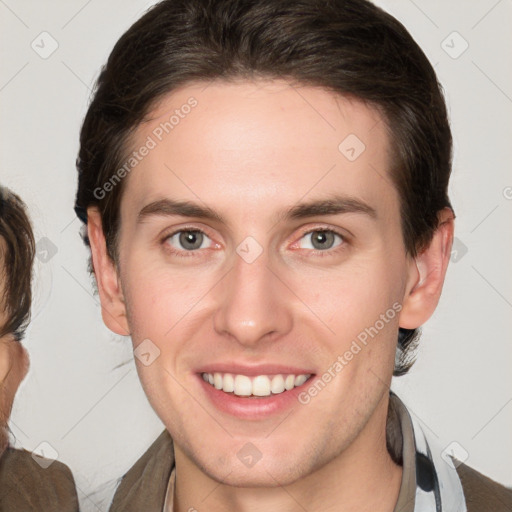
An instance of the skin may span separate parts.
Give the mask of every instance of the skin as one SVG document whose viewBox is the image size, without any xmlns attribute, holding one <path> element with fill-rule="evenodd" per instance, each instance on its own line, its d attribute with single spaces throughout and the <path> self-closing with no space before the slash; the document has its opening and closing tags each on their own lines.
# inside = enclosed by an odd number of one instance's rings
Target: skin
<svg viewBox="0 0 512 512">
<path fill-rule="evenodd" d="M 8 443 L 7 425 L 16 392 L 20 384 L 28 372 L 29 362 L 28 355 L 21 343 L 17 342 L 12 334 L 7 334 L 0 337 L 0 457 L 7 447 Z M 7 315 L 3 308 L 4 307 L 0 307 L 0 326 L 5 325 L 7 319 Z M 0 240 L 0 265 L 2 261 L 3 240 Z M 0 297 L 3 297 L 2 284 L 0 280 Z"/>
<path fill-rule="evenodd" d="M 29 362 L 27 352 L 19 342 L 15 341 L 13 335 L 6 335 L 0 339 L 0 457 L 8 445 L 7 424 L 13 404 L 15 394 L 18 388 L 28 371 Z"/>
<path fill-rule="evenodd" d="M 160 356 L 147 367 L 136 360 L 140 379 L 151 404 L 175 440 L 176 470 L 175 510 L 281 510 L 392 511 L 399 492 L 402 470 L 390 459 L 385 442 L 386 417 L 398 327 L 416 328 L 431 316 L 439 300 L 453 237 L 453 216 L 448 208 L 439 213 L 441 224 L 428 248 L 414 259 L 406 253 L 400 226 L 399 197 L 389 178 L 389 138 L 385 123 L 376 111 L 359 101 L 341 97 L 314 86 L 297 87 L 278 81 L 190 84 L 166 96 L 152 113 L 150 121 L 139 126 L 131 145 L 138 149 L 161 121 L 193 95 L 199 103 L 130 173 L 123 192 L 117 265 L 107 255 L 99 211 L 90 207 L 88 228 L 104 321 L 116 334 L 130 334 L 135 348 L 148 337 L 160 350 Z M 195 371 L 204 364 L 234 361 L 250 364 L 277 363 L 312 369 L 318 377 L 327 370 L 365 328 L 372 326 L 395 302 L 403 307 L 311 402 L 258 420 L 243 420 L 215 409 L 200 387 Z M 375 209 L 375 217 L 358 212 L 276 221 L 277 213 L 301 202 L 324 199 L 335 193 L 359 199 Z M 166 198 L 188 200 L 214 209 L 225 221 L 151 214 L 138 223 L 138 212 L 151 202 Z M 170 233 L 180 229 L 200 229 L 207 235 L 201 248 L 189 252 Z M 352 163 L 337 148 L 348 134 L 357 134 L 367 149 Z M 246 263 L 235 250 L 248 235 L 253 237 L 264 251 L 253 263 Z M 314 250 L 310 231 L 329 228 L 342 234 L 326 249 Z M 237 452 L 250 441 L 262 454 L 261 460 L 249 469 L 238 459 Z"/>
</svg>

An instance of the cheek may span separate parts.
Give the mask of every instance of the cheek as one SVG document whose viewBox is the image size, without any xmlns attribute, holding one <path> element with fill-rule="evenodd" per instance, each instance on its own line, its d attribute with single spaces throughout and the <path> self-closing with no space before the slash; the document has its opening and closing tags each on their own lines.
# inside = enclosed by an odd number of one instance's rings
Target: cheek
<svg viewBox="0 0 512 512">
<path fill-rule="evenodd" d="M 378 258 L 377 261 L 365 261 L 361 260 L 351 265 L 327 272 L 318 273 L 298 279 L 292 285 L 305 304 L 339 336 L 345 338 L 356 335 L 358 331 L 372 324 L 396 302 L 400 302 L 401 281 L 392 267 Z"/>
<path fill-rule="evenodd" d="M 382 382 L 387 382 L 393 369 L 397 338 L 399 315 L 401 308 L 401 283 L 398 257 L 395 264 L 381 256 L 359 260 L 332 273 L 313 276 L 306 278 L 297 293 L 329 329 L 330 333 L 314 341 L 322 344 L 324 380 L 330 380 L 330 393 L 337 396 L 349 396 L 347 390 L 357 387 L 357 397 L 374 396 L 382 387 Z"/>
<path fill-rule="evenodd" d="M 207 272 L 200 273 L 182 269 L 178 270 L 169 268 L 161 264 L 154 264 L 133 259 L 127 261 L 123 275 L 123 290 L 125 295 L 128 320 L 132 334 L 132 339 L 135 345 L 147 337 L 157 344 L 165 344 L 169 337 L 180 329 L 182 321 L 194 316 L 194 310 L 214 283 L 213 277 Z"/>
<path fill-rule="evenodd" d="M 15 394 L 20 384 L 25 377 L 28 371 L 29 363 L 28 355 L 23 346 L 19 342 L 11 341 L 6 343 L 0 342 L 0 417 L 2 421 L 6 420 L 14 399 Z"/>
<path fill-rule="evenodd" d="M 133 343 L 137 344 L 144 339 L 149 338 L 157 344 L 173 326 L 186 312 L 183 298 L 183 291 L 171 283 L 164 276 L 159 279 L 152 275 L 143 274 L 138 276 L 134 275 L 125 290 L 126 296 L 127 315 L 131 330 Z"/>
</svg>

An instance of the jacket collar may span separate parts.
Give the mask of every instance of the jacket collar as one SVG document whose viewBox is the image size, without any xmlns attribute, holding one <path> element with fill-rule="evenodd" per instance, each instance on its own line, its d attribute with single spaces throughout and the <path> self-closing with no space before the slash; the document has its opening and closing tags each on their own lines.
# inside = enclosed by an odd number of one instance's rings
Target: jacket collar
<svg viewBox="0 0 512 512">
<path fill-rule="evenodd" d="M 419 424 L 414 422 L 404 404 L 394 393 L 390 392 L 387 432 L 389 450 L 395 460 L 400 461 L 403 467 L 402 479 L 398 498 L 394 512 L 418 512 L 422 510 L 441 510 L 439 478 L 442 477 L 443 486 L 451 492 L 449 499 L 457 500 L 460 506 L 450 510 L 466 511 L 462 489 L 455 469 L 446 477 L 446 468 L 437 466 L 441 470 L 438 475 L 429 446 Z M 114 496 L 110 512 L 124 512 L 145 510 L 149 512 L 162 512 L 169 487 L 169 500 L 172 500 L 174 479 L 170 480 L 175 465 L 173 441 L 169 433 L 164 431 L 122 479 Z M 423 503 L 426 498 L 433 498 L 433 508 L 424 508 Z"/>
</svg>

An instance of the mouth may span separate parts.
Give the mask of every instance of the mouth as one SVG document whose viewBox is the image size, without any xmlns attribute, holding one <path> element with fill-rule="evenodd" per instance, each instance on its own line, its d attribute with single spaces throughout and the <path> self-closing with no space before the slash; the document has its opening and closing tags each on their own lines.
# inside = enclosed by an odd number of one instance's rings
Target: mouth
<svg viewBox="0 0 512 512">
<path fill-rule="evenodd" d="M 220 413 L 243 420 L 256 421 L 271 419 L 274 415 L 286 413 L 290 414 L 293 409 L 299 410 L 299 394 L 309 385 L 316 374 L 312 369 L 302 365 L 285 365 L 274 363 L 249 364 L 242 362 L 225 362 L 217 361 L 197 369 L 194 373 L 198 384 L 201 391 L 215 409 Z"/>
<path fill-rule="evenodd" d="M 211 373 L 203 372 L 200 375 L 204 381 L 212 387 L 228 395 L 244 398 L 256 398 L 263 399 L 277 395 L 281 395 L 305 384 L 312 376 L 312 374 L 266 374 L 251 376 L 239 374 L 215 372 Z"/>
</svg>

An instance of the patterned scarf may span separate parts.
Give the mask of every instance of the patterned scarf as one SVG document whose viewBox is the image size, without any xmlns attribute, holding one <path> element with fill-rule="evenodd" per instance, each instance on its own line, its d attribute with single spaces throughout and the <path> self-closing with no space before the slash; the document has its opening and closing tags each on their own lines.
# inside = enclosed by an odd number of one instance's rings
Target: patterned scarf
<svg viewBox="0 0 512 512">
<path fill-rule="evenodd" d="M 442 450 L 434 438 L 428 440 L 418 421 L 409 414 L 413 427 L 415 447 L 416 475 L 416 492 L 414 512 L 467 512 L 466 504 L 460 479 L 455 468 L 458 462 L 451 457 L 452 464 L 442 458 Z"/>
</svg>

